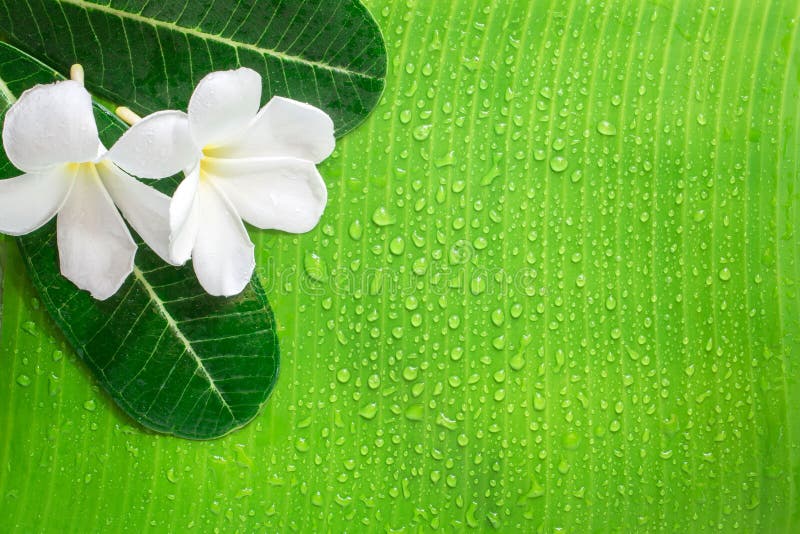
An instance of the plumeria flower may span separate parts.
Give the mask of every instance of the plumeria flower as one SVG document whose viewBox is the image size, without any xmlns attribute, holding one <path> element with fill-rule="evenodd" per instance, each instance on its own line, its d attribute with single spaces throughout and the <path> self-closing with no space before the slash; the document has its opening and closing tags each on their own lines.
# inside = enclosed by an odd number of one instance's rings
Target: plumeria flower
<svg viewBox="0 0 800 534">
<path fill-rule="evenodd" d="M 126 174 L 111 161 L 100 141 L 93 113 L 91 97 L 79 81 L 69 80 L 46 85 L 38 85 L 24 92 L 7 112 L 2 134 L 4 148 L 9 160 L 26 174 L 0 181 L 0 234 L 21 235 L 35 231 L 57 215 L 57 238 L 61 273 L 78 287 L 89 291 L 95 299 L 103 300 L 113 295 L 132 271 L 136 246 L 120 212 L 150 247 L 165 259 L 169 259 L 169 243 L 168 222 L 169 198 Z"/>
<path fill-rule="evenodd" d="M 176 111 L 158 111 L 135 123 L 110 151 L 111 157 L 126 171 L 143 178 L 164 178 L 183 170 L 186 177 L 177 189 L 170 206 L 171 260 L 181 265 L 191 258 L 199 282 L 211 295 L 230 296 L 240 293 L 251 278 L 255 266 L 254 247 L 241 220 L 263 229 L 276 229 L 294 233 L 307 232 L 318 223 L 327 201 L 327 188 L 315 165 L 330 155 L 335 146 L 333 122 L 327 114 L 311 105 L 275 96 L 260 111 L 261 75 L 246 67 L 236 70 L 213 72 L 200 81 L 190 99 L 187 113 Z"/>
</svg>

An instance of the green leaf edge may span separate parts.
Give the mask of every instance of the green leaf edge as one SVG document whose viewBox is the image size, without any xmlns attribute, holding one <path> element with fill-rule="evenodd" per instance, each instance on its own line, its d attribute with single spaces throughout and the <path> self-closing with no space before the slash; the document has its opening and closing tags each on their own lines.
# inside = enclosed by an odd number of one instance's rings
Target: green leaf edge
<svg viewBox="0 0 800 534">
<path fill-rule="evenodd" d="M 381 53 L 385 59 L 383 63 L 383 71 L 381 77 L 381 88 L 375 99 L 375 105 L 362 117 L 360 121 L 354 123 L 348 128 L 341 131 L 335 131 L 335 137 L 340 138 L 360 127 L 374 112 L 383 99 L 387 87 L 386 79 L 388 75 L 388 54 L 386 46 L 386 39 L 382 29 L 378 21 L 372 13 L 361 0 L 356 0 L 358 4 L 365 14 L 365 18 L 374 25 L 376 33 L 380 38 L 380 43 Z"/>
</svg>

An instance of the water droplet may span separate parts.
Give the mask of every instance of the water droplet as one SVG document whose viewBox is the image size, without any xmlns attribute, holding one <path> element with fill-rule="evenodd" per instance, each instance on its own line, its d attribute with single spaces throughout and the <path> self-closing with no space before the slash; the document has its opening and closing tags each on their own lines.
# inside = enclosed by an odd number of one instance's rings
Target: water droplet
<svg viewBox="0 0 800 534">
<path fill-rule="evenodd" d="M 453 165 L 455 160 L 455 151 L 450 151 L 442 156 L 434 160 L 434 163 L 437 168 L 440 168 Z"/>
<path fill-rule="evenodd" d="M 500 350 L 504 349 L 507 341 L 505 335 L 501 335 L 496 337 L 492 340 L 492 344 L 495 349 Z"/>
<path fill-rule="evenodd" d="M 504 323 L 505 317 L 504 311 L 499 308 L 493 311 L 491 315 L 491 320 L 496 326 L 500 326 Z"/>
<path fill-rule="evenodd" d="M 501 369 L 499 370 L 493 374 L 493 379 L 498 383 L 502 383 L 505 381 L 506 377 L 506 373 L 505 369 Z"/>
<path fill-rule="evenodd" d="M 461 240 L 460 240 L 451 247 L 449 251 L 449 262 L 454 265 L 459 265 L 467 263 L 470 259 L 472 255 L 472 247 L 471 243 Z"/>
<path fill-rule="evenodd" d="M 559 463 L 558 465 L 558 469 L 559 473 L 563 474 L 567 474 L 572 466 L 564 459 L 562 459 Z"/>
<path fill-rule="evenodd" d="M 461 320 L 460 316 L 453 314 L 448 319 L 448 324 L 450 328 L 455 330 L 459 327 Z"/>
<path fill-rule="evenodd" d="M 731 272 L 728 267 L 723 267 L 719 272 L 719 276 L 720 280 L 725 281 L 729 281 L 731 278 Z"/>
<path fill-rule="evenodd" d="M 381 380 L 380 381 L 380 376 L 376 374 L 374 374 L 369 377 L 367 382 L 369 387 L 374 390 L 375 389 L 376 389 L 380 386 Z"/>
<path fill-rule="evenodd" d="M 481 178 L 480 183 L 482 185 L 491 185 L 497 177 L 501 176 L 502 173 L 498 166 L 494 166 Z"/>
<path fill-rule="evenodd" d="M 174 468 L 169 468 L 166 474 L 166 477 L 169 482 L 174 484 L 177 483 L 178 479 L 177 474 L 176 476 Z"/>
<path fill-rule="evenodd" d="M 568 161 L 562 156 L 554 156 L 550 161 L 550 166 L 553 171 L 559 173 L 564 171 L 568 166 Z"/>
<path fill-rule="evenodd" d="M 429 136 L 432 129 L 432 124 L 424 124 L 414 128 L 413 132 L 413 136 L 415 140 L 422 141 L 427 140 Z"/>
<path fill-rule="evenodd" d="M 403 369 L 403 378 L 408 381 L 413 381 L 418 377 L 418 373 L 419 369 L 418 367 L 409 366 Z"/>
<path fill-rule="evenodd" d="M 54 374 L 51 374 L 48 379 L 48 392 L 50 396 L 56 396 L 60 391 L 59 377 Z"/>
<path fill-rule="evenodd" d="M 298 452 L 306 452 L 309 450 L 310 446 L 307 439 L 303 437 L 299 437 L 295 442 L 295 447 Z"/>
<path fill-rule="evenodd" d="M 343 368 L 338 371 L 336 376 L 338 381 L 343 384 L 348 382 L 350 380 L 351 374 L 348 368 Z"/>
<path fill-rule="evenodd" d="M 405 242 L 402 236 L 396 236 L 390 243 L 389 248 L 391 253 L 398 256 L 402 254 L 405 248 Z"/>
<path fill-rule="evenodd" d="M 363 229 L 362 224 L 360 220 L 356 219 L 351 224 L 348 231 L 349 235 L 352 239 L 357 240 L 361 239 L 363 233 Z"/>
<path fill-rule="evenodd" d="M 616 126 L 607 120 L 600 120 L 597 125 L 597 129 L 600 134 L 607 136 L 613 136 L 617 134 Z"/>
<path fill-rule="evenodd" d="M 478 275 L 470 281 L 470 289 L 473 295 L 479 295 L 485 291 L 487 287 L 487 282 L 485 276 L 481 275 Z"/>
<path fill-rule="evenodd" d="M 306 251 L 304 258 L 304 268 L 307 275 L 313 280 L 319 282 L 324 282 L 328 278 L 326 265 L 322 260 L 319 255 L 311 251 Z"/>
<path fill-rule="evenodd" d="M 21 386 L 26 387 L 30 385 L 31 383 L 31 379 L 28 375 L 22 374 L 17 377 L 16 382 Z"/>
<path fill-rule="evenodd" d="M 414 273 L 420 276 L 425 274 L 427 270 L 428 263 L 426 257 L 419 257 L 412 265 L 412 269 Z"/>
<path fill-rule="evenodd" d="M 369 403 L 361 408 L 357 413 L 363 418 L 369 420 L 373 419 L 377 413 L 377 403 Z"/>
<path fill-rule="evenodd" d="M 373 214 L 372 219 L 375 224 L 382 227 L 394 224 L 396 221 L 395 217 L 386 209 L 386 207 L 381 206 L 376 209 Z"/>
<path fill-rule="evenodd" d="M 525 364 L 525 360 L 524 355 L 522 351 L 519 352 L 509 360 L 509 365 L 513 370 L 518 371 L 522 369 Z"/>
</svg>

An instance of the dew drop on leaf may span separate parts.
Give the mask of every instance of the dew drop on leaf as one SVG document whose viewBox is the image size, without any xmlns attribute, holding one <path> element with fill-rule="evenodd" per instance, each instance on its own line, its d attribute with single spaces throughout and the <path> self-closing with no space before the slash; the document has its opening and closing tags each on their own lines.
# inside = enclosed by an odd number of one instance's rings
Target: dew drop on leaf
<svg viewBox="0 0 800 534">
<path fill-rule="evenodd" d="M 391 225 L 396 223 L 396 218 L 389 212 L 385 206 L 377 207 L 373 213 L 372 219 L 375 224 L 382 227 Z"/>
<path fill-rule="evenodd" d="M 617 134 L 617 130 L 616 126 L 607 120 L 600 120 L 597 125 L 597 129 L 600 134 L 607 136 L 613 136 Z"/>
<path fill-rule="evenodd" d="M 567 169 L 568 165 L 567 159 L 562 156 L 554 156 L 550 161 L 550 167 L 553 171 L 558 173 L 562 172 Z"/>
<path fill-rule="evenodd" d="M 304 257 L 304 269 L 309 278 L 318 282 L 325 282 L 328 278 L 327 267 L 319 255 L 315 252 L 307 251 Z"/>
</svg>

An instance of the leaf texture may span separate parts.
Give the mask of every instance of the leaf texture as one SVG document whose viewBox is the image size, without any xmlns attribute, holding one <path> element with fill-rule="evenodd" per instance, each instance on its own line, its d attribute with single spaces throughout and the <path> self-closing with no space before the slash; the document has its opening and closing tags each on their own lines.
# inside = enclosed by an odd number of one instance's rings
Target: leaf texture
<svg viewBox="0 0 800 534">
<path fill-rule="evenodd" d="M 218 437 L 242 426 L 255 417 L 274 387 L 279 367 L 279 351 L 273 315 L 259 282 L 255 280 L 238 296 L 228 299 L 208 296 L 198 283 L 190 265 L 178 269 L 166 264 L 140 241 L 133 273 L 115 296 L 105 301 L 97 301 L 60 275 L 55 220 L 36 232 L 18 239 L 22 256 L 44 304 L 76 352 L 91 370 L 97 380 L 123 410 L 148 428 L 186 438 L 203 439 Z M 50 83 L 59 77 L 55 72 L 9 45 L 0 42 L 0 83 L 10 95 L 16 95 L 38 83 Z M 121 121 L 97 104 L 95 113 L 102 140 L 107 147 L 125 131 Z M 3 153 L 0 157 L 0 178 L 18 175 Z M 153 183 L 166 194 L 177 185 L 174 179 Z"/>
<path fill-rule="evenodd" d="M 6 250 L 7 245 L 5 237 L 0 237 L 0 338 L 2 337 L 3 329 L 2 331 L 3 319 L 3 292 L 4 270 L 6 269 L 6 265 L 7 261 L 6 256 L 7 255 Z"/>
<path fill-rule="evenodd" d="M 6 0 L 0 8 L 0 33 L 17 46 L 65 73 L 72 63 L 82 63 L 90 74 L 86 85 L 101 96 L 145 114 L 167 108 L 185 110 L 194 85 L 207 73 L 243 65 L 262 73 L 264 99 L 274 95 L 290 97 L 323 108 L 334 119 L 337 135 L 342 135 L 359 124 L 376 104 L 384 88 L 386 56 L 382 35 L 370 14 L 358 0 L 267 0 L 240 2 L 225 0 L 205 0 L 154 2 L 139 0 Z"/>
<path fill-rule="evenodd" d="M 0 341 L 0 525 L 27 532 L 233 531 L 302 532 L 698 533 L 796 534 L 800 529 L 800 3 L 794 0 L 365 0 L 385 33 L 390 59 L 386 93 L 369 120 L 338 143 L 335 156 L 320 167 L 331 193 L 323 220 L 312 233 L 290 238 L 263 231 L 254 234 L 264 285 L 281 328 L 282 370 L 273 398 L 255 423 L 217 442 L 189 442 L 129 432 L 68 361 L 71 354 L 54 339 L 17 262 L 6 272 L 5 332 L 34 321 L 38 336 L 23 332 Z M 99 402 L 94 413 L 82 409 L 87 399 Z M 22 374 L 32 378 L 28 387 L 15 382 Z"/>
</svg>

